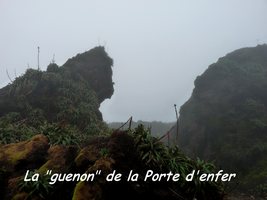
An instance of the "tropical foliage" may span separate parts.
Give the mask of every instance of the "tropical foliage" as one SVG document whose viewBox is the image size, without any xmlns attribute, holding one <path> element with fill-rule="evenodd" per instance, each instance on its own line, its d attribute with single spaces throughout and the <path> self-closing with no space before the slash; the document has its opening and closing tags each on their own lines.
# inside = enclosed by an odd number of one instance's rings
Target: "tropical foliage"
<svg viewBox="0 0 267 200">
<path fill-rule="evenodd" d="M 186 156 L 177 146 L 168 148 L 161 142 L 157 138 L 153 137 L 148 129 L 145 129 L 143 125 L 139 125 L 132 133 L 135 140 L 136 149 L 140 159 L 145 163 L 148 169 L 152 169 L 158 171 L 164 171 L 162 172 L 170 171 L 174 173 L 179 173 L 181 176 L 181 180 L 175 184 L 171 185 L 172 190 L 179 194 L 179 193 L 184 195 L 190 198 L 203 199 L 222 199 L 223 195 L 223 186 L 221 182 L 201 181 L 195 177 L 192 181 L 187 182 L 185 179 L 186 175 L 192 172 L 192 170 L 200 170 L 201 173 L 214 173 L 216 169 L 214 165 L 211 163 L 206 162 L 200 159 L 193 160 Z"/>
<path fill-rule="evenodd" d="M 53 188 L 54 186 L 50 184 L 49 185 L 50 177 L 50 176 L 40 174 L 42 175 L 39 175 L 38 181 L 24 181 L 24 178 L 21 178 L 18 183 L 18 185 L 19 191 L 28 193 L 26 199 L 34 199 L 34 197 L 38 197 L 41 199 L 48 199 L 50 194 L 52 194 Z M 31 180 L 35 173 L 36 176 L 36 172 L 32 171 L 30 171 L 27 178 Z"/>
</svg>

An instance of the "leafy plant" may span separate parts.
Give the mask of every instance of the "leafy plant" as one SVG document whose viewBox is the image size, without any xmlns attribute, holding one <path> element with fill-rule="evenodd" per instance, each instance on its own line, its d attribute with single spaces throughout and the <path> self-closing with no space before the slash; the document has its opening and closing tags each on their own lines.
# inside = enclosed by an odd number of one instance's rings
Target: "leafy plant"
<svg viewBox="0 0 267 200">
<path fill-rule="evenodd" d="M 106 148 L 101 148 L 99 153 L 101 153 L 99 154 L 103 157 L 107 157 L 109 154 L 109 150 Z"/>
<path fill-rule="evenodd" d="M 36 129 L 26 124 L 26 120 L 21 119 L 20 116 L 14 113 L 12 113 L 0 118 L 0 144 L 5 144 L 17 142 L 24 140 L 26 140 L 30 138 L 36 133 Z"/>
<path fill-rule="evenodd" d="M 47 199 L 48 197 L 52 193 L 53 189 L 52 185 L 49 184 L 50 178 L 48 175 L 40 175 L 38 181 L 24 181 L 24 178 L 21 178 L 18 184 L 18 186 L 19 190 L 24 192 L 28 193 L 27 199 L 31 199 L 35 196 L 36 196 L 42 199 Z M 30 172 L 29 173 L 28 178 L 31 178 L 37 172 L 32 171 Z"/>
<path fill-rule="evenodd" d="M 253 192 L 257 195 L 260 196 L 264 197 L 265 196 L 266 198 L 267 194 L 267 183 L 263 183 L 265 184 L 261 184 L 256 187 Z"/>
<path fill-rule="evenodd" d="M 149 167 L 159 167 L 159 169 L 162 169 L 168 159 L 167 155 L 167 149 L 165 145 L 160 142 L 155 138 L 151 136 L 150 131 L 145 129 L 143 125 L 142 124 L 137 127 L 133 133 L 135 138 L 135 143 L 137 150 L 138 153 L 142 161 Z"/>
<path fill-rule="evenodd" d="M 186 176 L 193 168 L 192 160 L 189 158 L 184 154 L 181 151 L 177 146 L 175 146 L 173 147 L 168 149 L 168 157 L 169 155 L 168 164 L 168 168 L 173 172 L 179 173 L 183 179 L 186 177 Z"/>
<path fill-rule="evenodd" d="M 219 182 L 209 181 L 201 181 L 199 180 L 199 176 L 197 176 L 190 182 L 183 182 L 184 186 L 184 189 L 188 192 L 186 193 L 194 194 L 194 198 L 195 197 L 203 199 L 210 199 L 211 196 L 216 198 L 214 199 L 218 199 L 222 198 L 223 194 L 223 186 L 222 182 L 218 181 Z M 197 158 L 196 160 L 191 160 L 192 166 L 191 172 L 193 170 L 200 170 L 200 174 L 204 174 L 203 173 L 207 174 L 214 173 L 215 171 L 215 167 L 213 164 Z"/>
<path fill-rule="evenodd" d="M 135 143 L 138 154 L 140 158 L 150 169 L 162 171 L 171 171 L 174 173 L 179 173 L 181 177 L 180 181 L 174 184 L 170 185 L 170 188 L 178 194 L 183 192 L 188 198 L 207 199 L 212 199 L 213 197 L 216 199 L 221 199 L 223 194 L 223 190 L 221 182 L 202 182 L 195 178 L 190 183 L 185 180 L 186 175 L 192 172 L 192 170 L 199 170 L 203 173 L 209 173 L 214 172 L 215 166 L 211 163 L 206 162 L 198 158 L 199 159 L 194 160 L 187 157 L 177 146 L 170 148 L 168 148 L 164 145 L 156 138 L 152 137 L 149 131 L 145 129 L 143 125 L 139 125 L 132 133 L 135 139 Z"/>
<path fill-rule="evenodd" d="M 79 138 L 79 134 L 77 133 L 78 131 L 69 126 L 66 125 L 66 126 L 55 123 L 44 123 L 39 129 L 41 133 L 42 133 L 48 137 L 50 142 L 50 144 L 57 145 L 78 145 L 80 141 Z"/>
</svg>

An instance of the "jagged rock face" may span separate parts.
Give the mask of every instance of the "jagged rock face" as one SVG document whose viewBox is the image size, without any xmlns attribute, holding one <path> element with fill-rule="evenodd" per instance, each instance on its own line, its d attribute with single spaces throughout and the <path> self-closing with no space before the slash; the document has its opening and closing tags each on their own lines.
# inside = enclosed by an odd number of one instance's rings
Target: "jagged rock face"
<svg viewBox="0 0 267 200">
<path fill-rule="evenodd" d="M 113 64 L 113 60 L 108 56 L 103 47 L 98 47 L 81 54 L 79 54 L 72 58 L 67 61 L 62 67 L 71 70 L 71 73 L 77 73 L 85 79 L 96 92 L 100 103 L 107 98 L 111 97 L 114 91 L 112 79 L 112 71 L 111 67 Z"/>
<path fill-rule="evenodd" d="M 233 52 L 219 59 L 217 63 L 210 65 L 208 69 L 200 76 L 195 81 L 195 87 L 189 100 L 181 107 L 180 114 L 179 145 L 192 155 L 211 160 L 215 160 L 220 166 L 226 169 L 249 173 L 251 176 L 261 170 L 266 172 L 267 166 L 266 160 L 267 146 L 267 94 L 266 90 L 267 86 L 267 45 L 260 45 L 253 48 L 244 48 Z M 264 180 L 260 177 L 256 178 L 250 177 L 250 183 L 257 179 L 258 183 Z"/>
<path fill-rule="evenodd" d="M 111 67 L 113 63 L 112 59 L 108 56 L 103 47 L 95 47 L 95 48 L 71 58 L 61 68 L 54 63 L 48 66 L 47 71 L 40 71 L 32 69 L 28 69 L 24 75 L 18 78 L 12 83 L 0 90 L 0 118 L 9 113 L 14 112 L 18 113 L 22 119 L 27 119 L 33 126 L 44 121 L 53 122 L 64 122 L 78 127 L 82 130 L 86 130 L 102 121 L 102 115 L 99 110 L 100 104 L 103 100 L 112 96 L 113 92 L 112 71 Z"/>
</svg>

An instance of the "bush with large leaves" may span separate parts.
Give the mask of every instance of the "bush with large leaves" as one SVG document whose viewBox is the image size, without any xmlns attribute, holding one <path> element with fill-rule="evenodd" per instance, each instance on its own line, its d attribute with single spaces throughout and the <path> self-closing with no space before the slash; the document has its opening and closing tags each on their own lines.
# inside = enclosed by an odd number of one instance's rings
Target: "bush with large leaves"
<svg viewBox="0 0 267 200">
<path fill-rule="evenodd" d="M 223 186 L 221 182 L 206 182 L 200 181 L 196 178 L 189 182 L 185 181 L 186 175 L 190 173 L 194 170 L 200 170 L 201 173 L 212 173 L 216 170 L 214 165 L 199 159 L 193 160 L 186 156 L 177 146 L 168 148 L 164 144 L 160 142 L 158 138 L 151 136 L 150 131 L 145 129 L 143 125 L 139 125 L 132 133 L 135 139 L 135 143 L 136 149 L 140 159 L 149 169 L 153 169 L 154 171 L 165 172 L 179 173 L 181 177 L 179 181 L 174 183 L 170 184 L 170 190 L 177 194 L 180 194 L 189 198 L 206 199 L 222 199 L 223 195 Z"/>
</svg>

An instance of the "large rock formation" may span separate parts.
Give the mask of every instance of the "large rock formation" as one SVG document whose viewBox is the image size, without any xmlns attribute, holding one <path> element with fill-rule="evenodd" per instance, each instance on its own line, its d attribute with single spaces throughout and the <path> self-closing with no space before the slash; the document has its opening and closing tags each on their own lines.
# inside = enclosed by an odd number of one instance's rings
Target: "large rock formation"
<svg viewBox="0 0 267 200">
<path fill-rule="evenodd" d="M 111 98 L 114 91 L 112 79 L 112 70 L 111 66 L 113 65 L 113 60 L 108 56 L 103 47 L 98 47 L 81 54 L 79 54 L 72 58 L 67 61 L 63 66 L 63 68 L 68 69 L 72 74 L 76 74 L 77 77 L 80 76 L 89 83 L 90 87 L 96 92 L 98 99 L 99 103 L 100 103 L 107 98 Z"/>
<path fill-rule="evenodd" d="M 266 158 L 267 148 L 267 94 L 266 90 L 267 86 L 267 45 L 260 45 L 253 48 L 246 48 L 240 49 L 228 54 L 210 66 L 202 75 L 197 77 L 192 95 L 188 101 L 181 107 L 180 114 L 179 145 L 193 156 L 197 156 L 209 160 L 215 160 L 222 168 L 238 172 L 240 178 L 245 185 L 253 185 L 256 187 L 266 182 L 267 166 Z"/>
<path fill-rule="evenodd" d="M 25 74 L 17 78 L 10 84 L 0 90 L 0 117 L 5 117 L 10 118 L 10 113 L 12 116 L 10 122 L 22 120 L 26 120 L 28 125 L 36 128 L 45 121 L 49 123 L 60 123 L 73 125 L 86 132 L 90 132 L 93 128 L 102 121 L 102 115 L 99 110 L 100 103 L 107 98 L 111 97 L 113 93 L 112 70 L 113 61 L 107 54 L 103 48 L 99 46 L 76 56 L 68 60 L 64 65 L 60 67 L 56 64 L 52 63 L 47 67 L 47 71 L 41 71 L 32 69 L 28 69 Z"/>
</svg>

